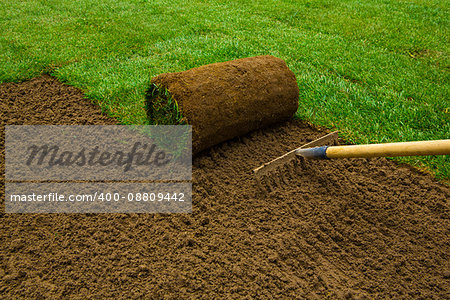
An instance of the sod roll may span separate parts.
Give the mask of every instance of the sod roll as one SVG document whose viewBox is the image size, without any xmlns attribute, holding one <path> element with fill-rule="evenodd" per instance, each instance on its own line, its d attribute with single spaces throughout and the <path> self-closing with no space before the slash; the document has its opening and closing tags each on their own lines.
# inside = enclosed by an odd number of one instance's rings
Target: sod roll
<svg viewBox="0 0 450 300">
<path fill-rule="evenodd" d="M 298 101 L 299 91 L 295 76 L 283 60 L 272 56 L 258 56 L 220 63 L 207 65 L 181 72 L 160 74 L 151 80 L 151 86 L 146 93 L 147 101 L 146 105 L 148 118 L 152 124 L 192 124 L 192 145 L 194 154 L 219 143 L 247 133 L 291 118 L 298 108 Z"/>
</svg>

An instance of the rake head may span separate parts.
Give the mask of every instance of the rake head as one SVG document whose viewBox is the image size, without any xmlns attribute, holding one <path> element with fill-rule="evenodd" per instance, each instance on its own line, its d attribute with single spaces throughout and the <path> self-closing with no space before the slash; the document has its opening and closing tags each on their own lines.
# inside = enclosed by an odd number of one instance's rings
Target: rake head
<svg viewBox="0 0 450 300">
<path fill-rule="evenodd" d="M 296 159 L 296 150 L 320 146 L 329 145 L 336 145 L 338 138 L 338 131 L 335 131 L 324 136 L 320 138 L 310 142 L 298 148 L 292 150 L 276 158 L 269 162 L 268 162 L 253 170 L 254 175 L 255 175 L 257 180 L 274 172 L 282 168 L 292 161 Z"/>
</svg>

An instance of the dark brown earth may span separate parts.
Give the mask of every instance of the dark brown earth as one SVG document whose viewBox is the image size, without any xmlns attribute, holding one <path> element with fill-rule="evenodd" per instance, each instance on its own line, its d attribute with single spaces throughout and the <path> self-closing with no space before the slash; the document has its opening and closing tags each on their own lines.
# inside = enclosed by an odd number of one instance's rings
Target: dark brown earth
<svg viewBox="0 0 450 300">
<path fill-rule="evenodd" d="M 179 106 L 180 110 L 189 125 L 193 126 L 192 140 L 193 154 L 232 138 L 243 135 L 253 130 L 258 129 L 290 119 L 297 110 L 299 91 L 295 76 L 283 60 L 272 56 L 258 56 L 207 65 L 182 72 L 160 74 L 152 79 L 152 83 L 168 90 Z"/>
<path fill-rule="evenodd" d="M 450 265 L 449 224 L 449 203 L 450 189 L 428 175 L 383 159 L 362 159 L 327 161 L 312 161 L 292 167 L 266 184 L 267 194 L 257 188 L 250 171 L 262 163 L 326 133 L 299 122 L 292 121 L 230 141 L 206 151 L 194 159 L 193 178 L 193 213 L 180 215 L 160 214 L 0 214 L 0 294 L 2 298 L 138 298 L 320 298 L 356 298 L 381 299 L 402 298 L 449 299 Z M 115 124 L 114 120 L 104 117 L 98 109 L 82 98 L 82 93 L 49 77 L 43 77 L 19 84 L 0 85 L 2 135 L 4 124 Z M 4 197 L 3 177 L 1 190 Z M 4 155 L 0 161 L 3 169 Z"/>
</svg>

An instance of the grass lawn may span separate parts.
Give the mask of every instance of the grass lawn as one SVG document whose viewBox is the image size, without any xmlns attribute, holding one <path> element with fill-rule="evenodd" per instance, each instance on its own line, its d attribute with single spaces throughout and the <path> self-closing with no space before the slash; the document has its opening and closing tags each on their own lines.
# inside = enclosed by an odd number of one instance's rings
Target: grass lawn
<svg viewBox="0 0 450 300">
<path fill-rule="evenodd" d="M 102 1 L 34 0 L 27 1 L 1 0 L 0 5 L 0 82 L 25 80 L 47 72 L 69 84 L 82 88 L 88 96 L 110 114 L 125 123 L 143 124 L 147 122 L 144 107 L 144 95 L 152 76 L 166 72 L 180 71 L 205 64 L 264 54 L 270 54 L 284 59 L 296 75 L 300 91 L 300 107 L 296 115 L 315 124 L 339 129 L 349 142 L 364 143 L 438 139 L 450 139 L 449 52 L 450 21 L 448 1 L 442 0 L 312 0 L 208 1 L 106 0 Z M 405 158 L 399 160 L 433 171 L 440 178 L 450 178 L 450 156 Z"/>
</svg>

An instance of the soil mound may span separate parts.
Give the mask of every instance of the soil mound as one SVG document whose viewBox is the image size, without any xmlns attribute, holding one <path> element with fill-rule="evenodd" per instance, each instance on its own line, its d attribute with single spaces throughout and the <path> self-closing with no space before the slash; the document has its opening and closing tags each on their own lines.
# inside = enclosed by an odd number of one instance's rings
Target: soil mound
<svg viewBox="0 0 450 300">
<path fill-rule="evenodd" d="M 293 121 L 226 142 L 206 151 L 194 159 L 193 178 L 193 214 L 169 214 L 0 214 L 0 293 L 6 298 L 102 298 L 106 297 L 129 298 L 145 297 L 160 298 L 348 298 L 448 298 L 450 274 L 449 207 L 450 189 L 426 175 L 383 159 L 352 159 L 328 161 L 313 161 L 291 166 L 279 175 L 265 181 L 265 192 L 258 188 L 251 174 L 252 169 L 293 148 L 325 134 L 301 122 Z M 42 77 L 24 83 L 0 85 L 2 135 L 5 124 L 113 124 L 117 122 L 101 115 L 98 109 L 82 98 L 81 91 L 63 85 L 53 78 Z M 2 153 L 0 162 L 3 170 L 4 157 Z M 3 199 L 4 189 L 2 177 L 1 190 Z M 4 153 L 4 137 L 1 146 Z"/>
</svg>

